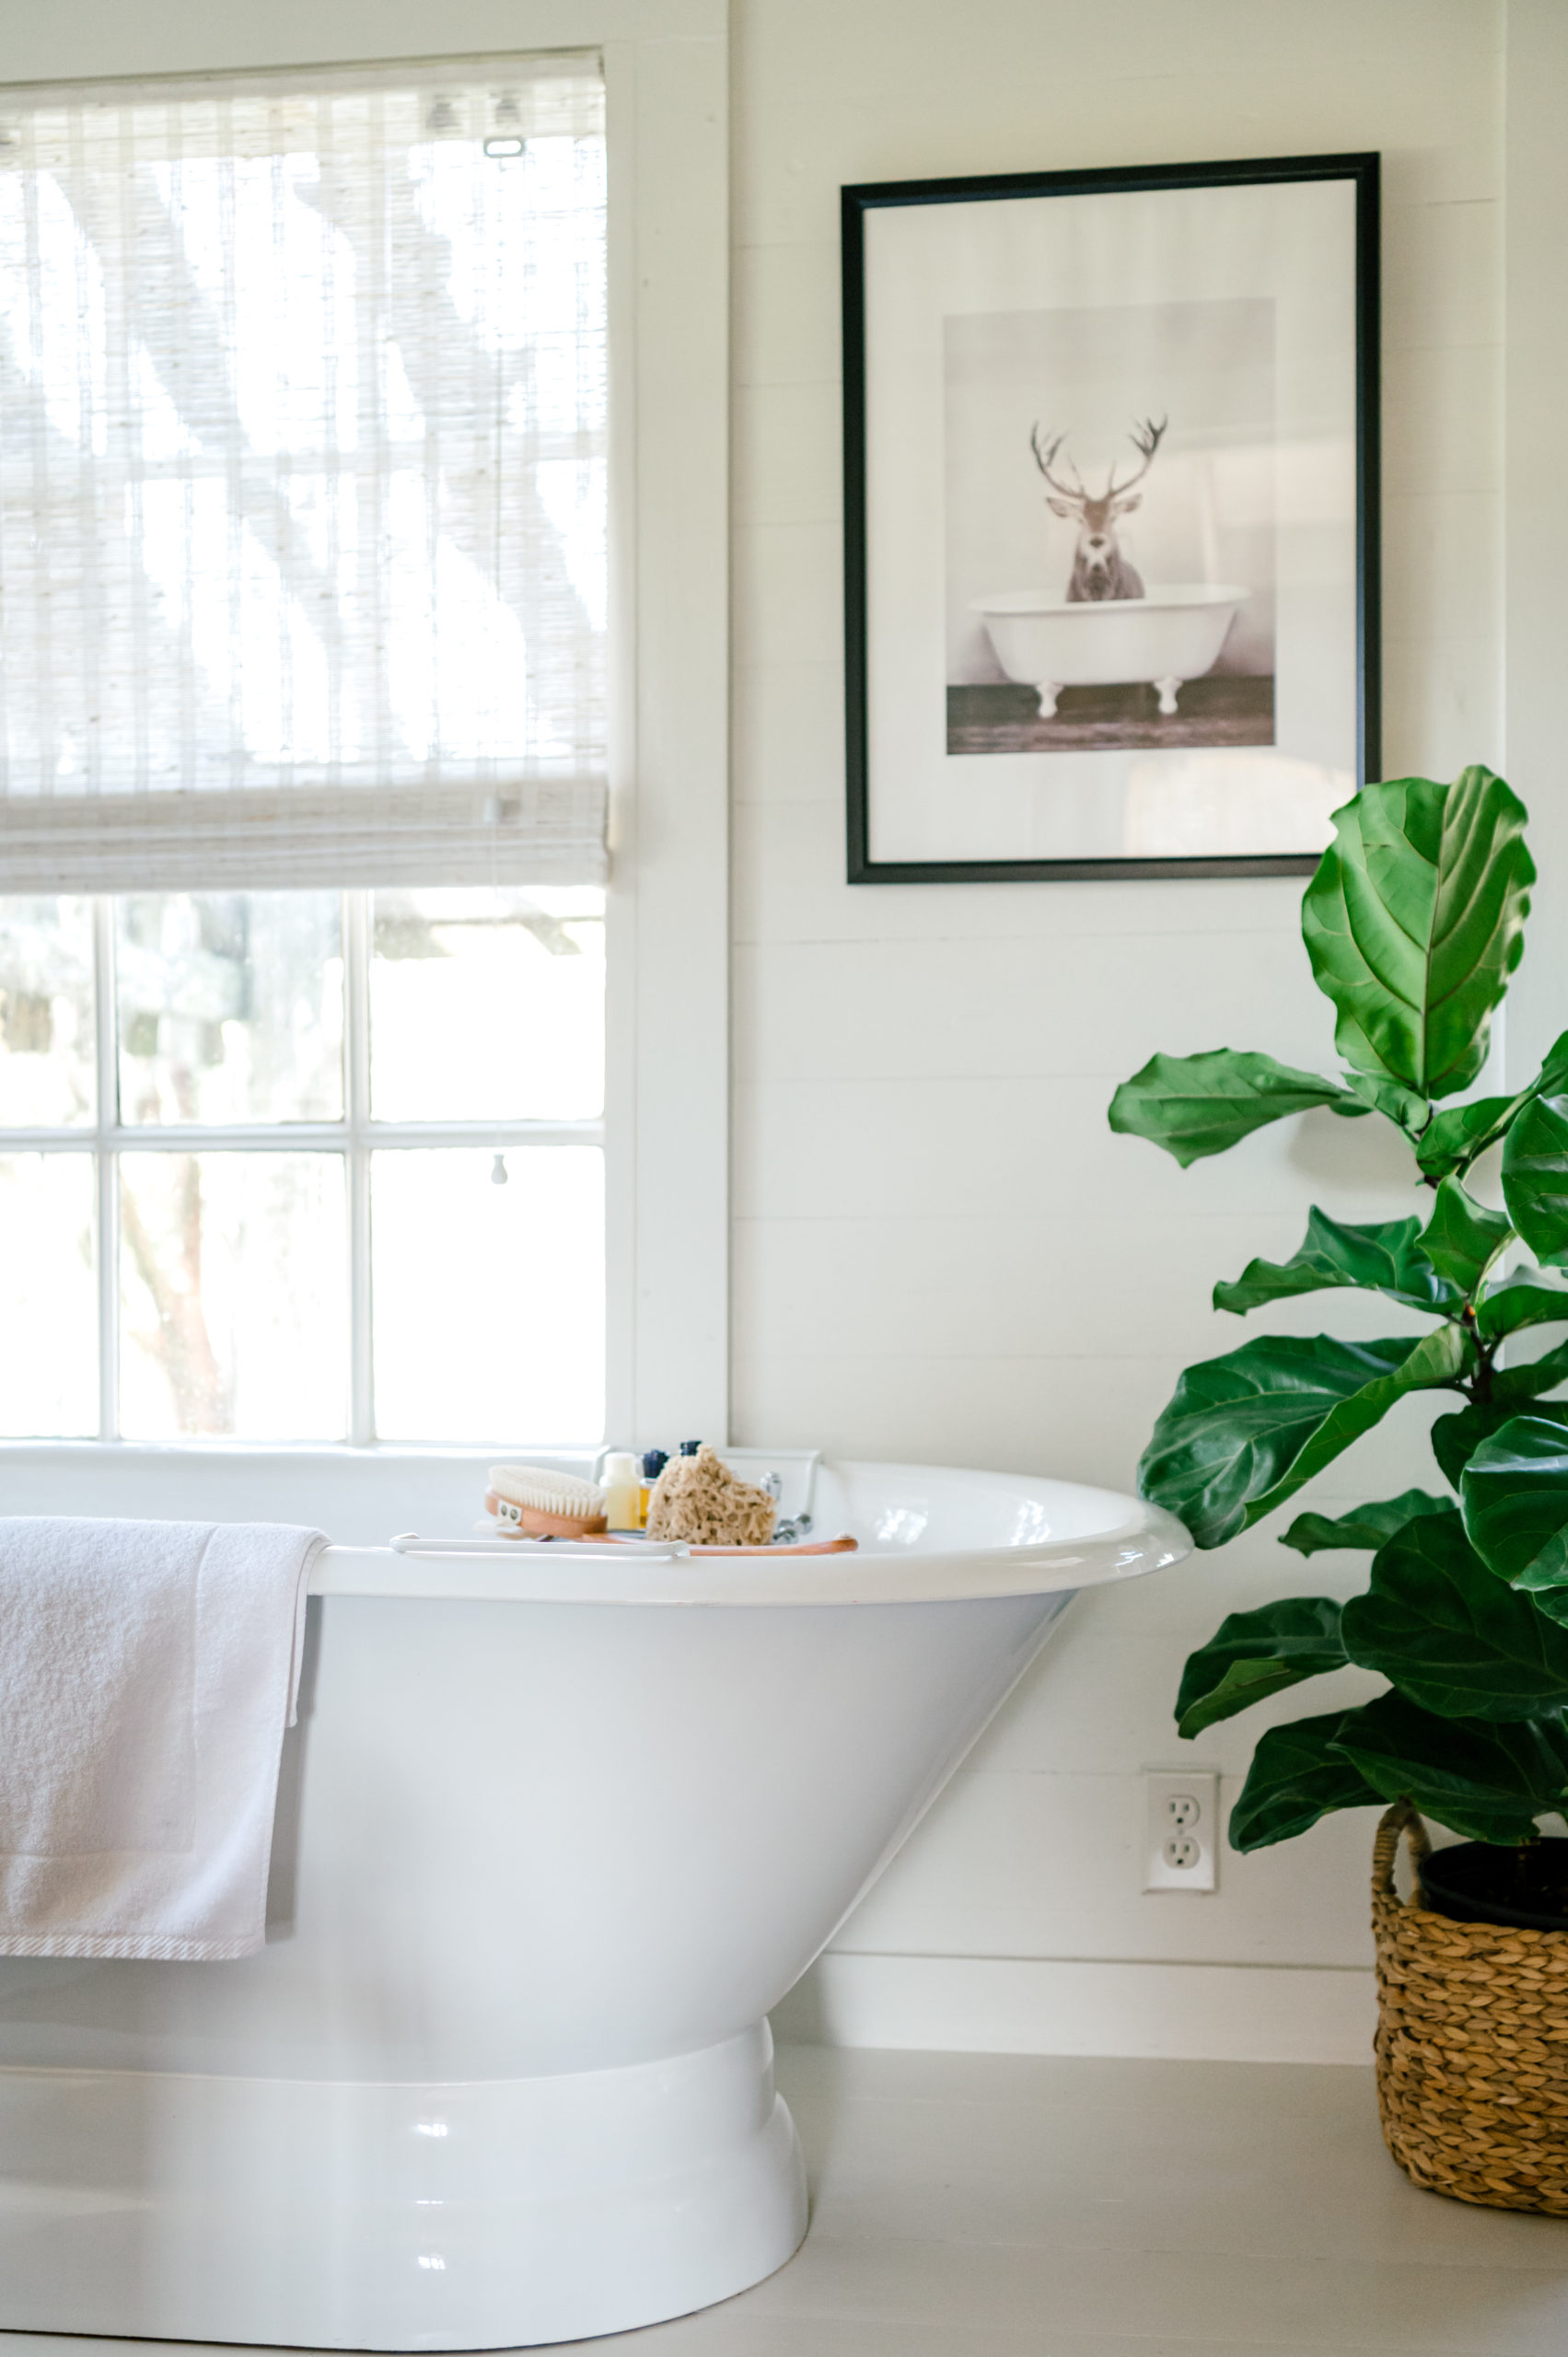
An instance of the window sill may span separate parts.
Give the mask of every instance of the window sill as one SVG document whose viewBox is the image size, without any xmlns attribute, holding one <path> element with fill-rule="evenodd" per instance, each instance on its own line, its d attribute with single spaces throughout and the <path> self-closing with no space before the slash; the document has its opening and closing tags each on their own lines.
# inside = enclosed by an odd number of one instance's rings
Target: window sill
<svg viewBox="0 0 1568 2357">
<path fill-rule="evenodd" d="M 4 1440 L 0 1442 L 0 1503 L 6 1515 L 231 1521 L 283 1521 L 319 1527 L 342 1544 L 383 1545 L 397 1532 L 413 1529 L 444 1536 L 464 1533 L 483 1516 L 484 1469 L 500 1458 L 540 1463 L 589 1476 L 600 1449 L 596 1446 L 532 1447 L 514 1442 L 475 1446 L 347 1445 L 215 1440 L 207 1443 L 78 1440 Z"/>
</svg>

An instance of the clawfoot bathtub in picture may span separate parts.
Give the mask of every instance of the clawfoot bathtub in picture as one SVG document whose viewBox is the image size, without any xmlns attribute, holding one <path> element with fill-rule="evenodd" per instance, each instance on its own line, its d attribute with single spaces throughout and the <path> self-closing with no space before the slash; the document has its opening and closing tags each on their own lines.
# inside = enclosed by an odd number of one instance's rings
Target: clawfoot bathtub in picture
<svg viewBox="0 0 1568 2357">
<path fill-rule="evenodd" d="M 1189 1550 L 1180 1525 L 1130 1498 L 1068 1483 L 894 1464 L 819 1466 L 811 1506 L 818 1534 L 854 1533 L 859 1552 L 773 1559 L 537 1542 L 422 1555 L 366 1542 L 403 1524 L 456 1531 L 472 1515 L 472 1470 L 435 1468 L 418 1498 L 409 1476 L 370 1469 L 347 1508 L 319 1468 L 230 1451 L 180 1477 L 183 1515 L 289 1513 L 333 1531 L 314 1578 L 301 1723 L 285 1749 L 265 1950 L 234 1963 L 0 1959 L 0 2329 L 331 2349 L 426 2351 L 517 2347 L 619 2332 L 725 2300 L 785 2263 L 807 2229 L 806 2186 L 793 2122 L 774 2090 L 767 2016 L 892 1856 L 1038 1653 L 1074 1592 L 1172 1564 Z M 99 1477 L 86 1510 L 135 1515 L 171 1510 L 136 1465 Z M 32 1512 L 54 1470 L 12 1504 Z"/>
<path fill-rule="evenodd" d="M 1058 696 L 1065 687 L 1145 683 L 1156 688 L 1161 715 L 1175 716 L 1181 686 L 1208 673 L 1218 656 L 1234 616 L 1249 592 L 1237 585 L 1151 584 L 1140 597 L 1099 602 L 1053 600 L 1037 589 L 1002 592 L 974 602 L 971 610 L 983 618 L 998 661 L 1009 679 L 1037 690 L 1042 719 L 1055 715 Z"/>
</svg>

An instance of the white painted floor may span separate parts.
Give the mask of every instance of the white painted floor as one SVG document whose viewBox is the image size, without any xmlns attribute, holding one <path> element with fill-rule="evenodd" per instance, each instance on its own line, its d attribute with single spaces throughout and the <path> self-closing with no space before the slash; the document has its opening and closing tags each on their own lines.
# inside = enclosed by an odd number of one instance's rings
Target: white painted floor
<svg viewBox="0 0 1568 2357">
<path fill-rule="evenodd" d="M 1365 2357 L 1390 2351 L 1444 2357 L 1563 2357 L 1568 2349 L 1568 2223 L 1473 2209 L 1415 2190 L 1392 2165 L 1379 2140 L 1370 2070 L 794 2049 L 781 2050 L 778 2077 L 799 2125 L 812 2177 L 812 2229 L 794 2261 L 752 2292 L 690 2319 L 575 2348 L 615 2357 Z M 130 2344 L 0 2333 L 0 2357 L 123 2356 Z"/>
</svg>

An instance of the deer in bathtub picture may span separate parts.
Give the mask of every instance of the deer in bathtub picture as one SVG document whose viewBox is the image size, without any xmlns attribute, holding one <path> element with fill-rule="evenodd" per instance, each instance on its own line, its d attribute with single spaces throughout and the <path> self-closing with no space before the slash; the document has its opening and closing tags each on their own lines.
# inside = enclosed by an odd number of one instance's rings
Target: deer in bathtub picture
<svg viewBox="0 0 1568 2357">
<path fill-rule="evenodd" d="M 1234 617 L 1249 592 L 1235 583 L 1145 583 L 1121 543 L 1117 525 L 1143 504 L 1142 484 L 1163 444 L 1170 420 L 1144 418 L 1128 432 L 1140 463 L 1121 482 L 1113 461 L 1101 494 L 1089 490 L 1072 458 L 1063 459 L 1066 433 L 1042 436 L 1037 421 L 1028 441 L 1052 514 L 1077 526 L 1073 562 L 1064 599 L 1036 588 L 999 592 L 975 602 L 970 610 L 982 617 L 998 662 L 1008 679 L 1035 688 L 1041 720 L 1053 719 L 1063 687 L 1153 686 L 1162 719 L 1175 718 L 1182 685 L 1209 672 L 1219 656 Z"/>
<path fill-rule="evenodd" d="M 1031 428 L 1030 446 L 1037 465 L 1051 493 L 1047 503 L 1053 514 L 1065 520 L 1075 520 L 1078 528 L 1073 568 L 1067 590 L 1067 602 L 1075 603 L 1143 598 L 1144 592 L 1142 577 L 1122 552 L 1115 528 L 1118 519 L 1140 507 L 1142 495 L 1129 495 L 1147 473 L 1169 423 L 1167 418 L 1156 426 L 1150 419 L 1132 429 L 1131 437 L 1144 463 L 1123 484 L 1117 484 L 1115 464 L 1109 470 L 1106 492 L 1098 498 L 1088 491 L 1073 461 L 1073 485 L 1059 482 L 1051 470 L 1067 437 L 1058 434 L 1042 451 L 1037 424 Z"/>
</svg>

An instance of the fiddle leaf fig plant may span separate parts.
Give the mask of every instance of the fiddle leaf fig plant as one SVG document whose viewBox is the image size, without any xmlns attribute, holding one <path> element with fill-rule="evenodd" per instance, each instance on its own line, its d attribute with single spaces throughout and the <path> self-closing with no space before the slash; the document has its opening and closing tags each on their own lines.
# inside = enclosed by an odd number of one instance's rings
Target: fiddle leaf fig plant
<svg viewBox="0 0 1568 2357">
<path fill-rule="evenodd" d="M 1568 1810 L 1568 1405 L 1549 1397 L 1568 1380 L 1568 1339 L 1525 1355 L 1538 1327 L 1568 1326 L 1568 1032 L 1524 1090 L 1448 1105 L 1481 1075 L 1493 1017 L 1522 954 L 1534 870 L 1524 839 L 1527 811 L 1501 777 L 1478 765 L 1449 784 L 1414 778 L 1370 785 L 1335 817 L 1335 838 L 1306 890 L 1301 925 L 1314 979 L 1334 1004 L 1342 1074 L 1324 1078 L 1249 1051 L 1155 1057 L 1114 1094 L 1110 1127 L 1157 1144 L 1185 1168 L 1282 1118 L 1314 1110 L 1391 1121 L 1409 1145 L 1425 1208 L 1400 1220 L 1348 1225 L 1314 1207 L 1300 1248 L 1283 1262 L 1256 1259 L 1214 1289 L 1214 1307 L 1241 1317 L 1297 1295 L 1342 1289 L 1374 1295 L 1427 1321 L 1422 1329 L 1371 1341 L 1264 1334 L 1183 1373 L 1140 1462 L 1140 1492 L 1179 1516 L 1201 1549 L 1219 1547 L 1288 1501 L 1410 1395 L 1456 1394 L 1431 1442 L 1448 1494 L 1419 1488 L 1338 1516 L 1302 1512 L 1282 1535 L 1295 1553 L 1357 1549 L 1372 1556 L 1367 1591 L 1349 1600 L 1293 1596 L 1230 1616 L 1185 1665 L 1177 1702 L 1178 1730 L 1188 1738 L 1269 1697 L 1353 1664 L 1388 1680 L 1373 1701 L 1272 1726 L 1261 1737 L 1230 1823 L 1232 1845 L 1247 1851 L 1299 1834 L 1330 1811 L 1406 1799 L 1469 1839 L 1510 1847 L 1534 1840 L 1541 1815 Z M 1501 1210 L 1467 1183 L 1480 1156 L 1501 1144 Z"/>
</svg>

